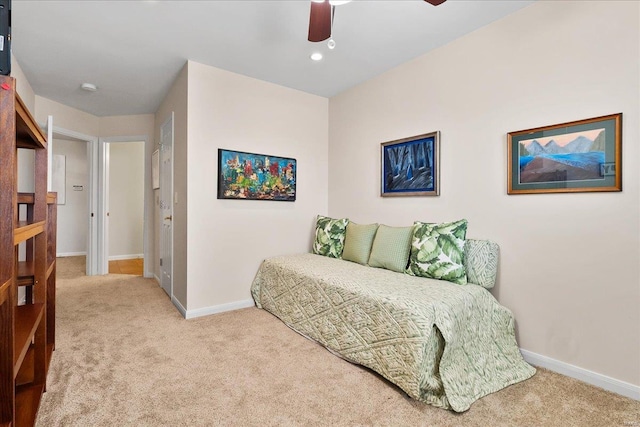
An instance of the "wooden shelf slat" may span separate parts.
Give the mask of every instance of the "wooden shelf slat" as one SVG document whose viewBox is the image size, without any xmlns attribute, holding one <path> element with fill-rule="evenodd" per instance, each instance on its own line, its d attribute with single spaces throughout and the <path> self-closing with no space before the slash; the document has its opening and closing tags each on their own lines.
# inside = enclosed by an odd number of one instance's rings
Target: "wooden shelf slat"
<svg viewBox="0 0 640 427">
<path fill-rule="evenodd" d="M 34 351 L 33 346 L 29 346 L 29 347 L 16 376 L 15 381 L 15 386 L 18 386 L 26 384 L 33 383 L 34 379 Z"/>
<path fill-rule="evenodd" d="M 35 197 L 34 193 L 18 193 L 18 204 L 33 204 L 35 201 Z"/>
<path fill-rule="evenodd" d="M 18 148 L 23 148 L 46 149 L 47 145 L 46 137 L 45 136 L 33 117 L 17 93 L 16 94 L 15 112 L 16 114 L 16 141 Z"/>
<path fill-rule="evenodd" d="M 44 304 L 40 303 L 30 304 L 15 307 L 15 311 L 14 360 L 14 378 L 15 378 L 28 350 L 37 328 L 42 318 L 44 310 Z"/>
<path fill-rule="evenodd" d="M 19 261 L 18 263 L 17 276 L 18 286 L 25 286 L 20 283 L 26 280 L 32 282 L 29 284 L 33 284 L 34 268 L 34 262 L 31 260 L 27 261 Z"/>
<path fill-rule="evenodd" d="M 46 201 L 48 205 L 55 204 L 57 203 L 57 192 L 48 192 Z"/>
<path fill-rule="evenodd" d="M 33 276 L 34 274 L 34 262 L 31 260 L 27 261 L 18 261 L 17 277 L 20 278 L 20 277 Z"/>
<path fill-rule="evenodd" d="M 16 245 L 43 232 L 45 228 L 45 221 L 41 221 L 33 223 L 29 223 L 25 221 L 20 221 L 18 227 L 14 231 L 14 245 Z"/>
<path fill-rule="evenodd" d="M 46 278 L 48 279 L 51 275 L 54 270 L 56 264 L 56 260 L 54 259 L 48 267 L 46 273 Z"/>
<path fill-rule="evenodd" d="M 0 305 L 5 303 L 6 300 L 9 294 L 9 292 L 11 288 L 12 279 L 8 279 L 6 282 L 0 285 Z"/>
<path fill-rule="evenodd" d="M 16 387 L 16 399 L 15 403 L 16 409 L 15 427 L 26 426 L 34 426 L 42 394 L 44 390 L 44 384 L 33 384 Z"/>
</svg>

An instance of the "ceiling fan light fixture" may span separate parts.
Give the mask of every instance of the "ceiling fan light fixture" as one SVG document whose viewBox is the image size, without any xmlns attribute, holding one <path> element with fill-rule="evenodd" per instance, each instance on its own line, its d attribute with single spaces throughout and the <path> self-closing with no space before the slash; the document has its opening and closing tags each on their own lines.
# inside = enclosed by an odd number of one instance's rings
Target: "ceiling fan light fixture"
<svg viewBox="0 0 640 427">
<path fill-rule="evenodd" d="M 333 38 L 330 38 L 328 42 L 327 43 L 327 47 L 331 50 L 335 49 L 336 43 Z"/>
<path fill-rule="evenodd" d="M 318 61 L 322 60 L 323 56 L 320 52 L 315 52 L 311 54 L 310 57 L 313 61 Z"/>
<path fill-rule="evenodd" d="M 329 0 L 329 3 L 333 6 L 338 6 L 351 2 L 351 0 Z"/>
</svg>

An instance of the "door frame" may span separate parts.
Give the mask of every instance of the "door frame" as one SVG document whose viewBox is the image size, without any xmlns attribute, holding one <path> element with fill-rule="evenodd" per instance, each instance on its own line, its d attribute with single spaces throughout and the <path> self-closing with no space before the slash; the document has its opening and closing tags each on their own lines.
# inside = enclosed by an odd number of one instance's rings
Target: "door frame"
<svg viewBox="0 0 640 427">
<path fill-rule="evenodd" d="M 87 230 L 86 257 L 86 276 L 101 274 L 98 271 L 98 192 L 98 137 L 88 135 L 56 126 L 50 126 L 54 140 L 57 135 L 72 138 L 86 142 L 87 148 L 88 182 L 88 207 Z M 53 154 L 53 149 L 50 150 L 52 156 Z"/>
<path fill-rule="evenodd" d="M 143 276 L 147 278 L 153 278 L 152 258 L 150 252 L 153 247 L 152 237 L 153 217 L 153 197 L 150 167 L 153 147 L 149 135 L 134 135 L 131 136 L 99 137 L 97 145 L 97 160 L 99 173 L 98 186 L 100 195 L 98 205 L 98 241 L 102 243 L 98 247 L 98 274 L 108 274 L 109 250 L 108 234 L 109 230 L 108 218 L 109 196 L 109 168 L 110 164 L 109 143 L 144 142 L 144 193 L 143 216 L 143 259 L 144 267 Z"/>
<path fill-rule="evenodd" d="M 175 161 L 175 114 L 172 110 L 167 118 L 160 124 L 158 147 L 160 151 L 159 156 L 159 163 L 160 185 L 162 186 L 163 178 L 163 174 L 168 174 L 168 178 L 170 182 L 170 196 L 168 202 L 171 208 L 171 216 L 174 217 L 175 193 L 174 181 Z M 163 168 L 162 153 L 162 129 L 171 122 L 171 168 L 168 172 Z M 171 267 L 171 271 L 168 296 L 175 303 L 176 299 L 173 292 L 174 264 L 174 227 L 172 218 L 170 237 Z M 161 262 L 164 253 L 163 240 L 164 212 L 160 206 L 158 220 L 160 225 L 155 229 L 159 234 L 158 249 L 159 251 L 158 258 Z M 160 287 L 164 289 L 162 285 L 163 276 L 162 264 L 159 269 L 159 275 L 158 280 Z M 161 202 L 167 202 L 162 200 L 162 188 L 159 188 L 159 197 Z"/>
</svg>

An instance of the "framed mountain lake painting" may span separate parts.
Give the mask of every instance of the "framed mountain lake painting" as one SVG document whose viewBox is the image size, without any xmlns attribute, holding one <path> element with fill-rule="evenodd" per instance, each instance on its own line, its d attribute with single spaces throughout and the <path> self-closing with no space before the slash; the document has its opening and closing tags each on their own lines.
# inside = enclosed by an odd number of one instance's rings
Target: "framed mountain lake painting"
<svg viewBox="0 0 640 427">
<path fill-rule="evenodd" d="M 242 152 L 222 149 L 218 149 L 218 199 L 262 200 L 283 201 L 296 201 L 297 163 L 295 159 L 275 156 Z"/>
<path fill-rule="evenodd" d="M 508 194 L 583 192 L 609 192 L 622 190 L 621 152 L 622 136 L 622 113 L 509 133 L 508 138 Z"/>
<path fill-rule="evenodd" d="M 440 133 L 438 131 L 430 133 L 387 142 L 381 144 L 381 197 L 398 196 L 438 196 L 440 185 L 439 163 L 440 151 Z"/>
</svg>

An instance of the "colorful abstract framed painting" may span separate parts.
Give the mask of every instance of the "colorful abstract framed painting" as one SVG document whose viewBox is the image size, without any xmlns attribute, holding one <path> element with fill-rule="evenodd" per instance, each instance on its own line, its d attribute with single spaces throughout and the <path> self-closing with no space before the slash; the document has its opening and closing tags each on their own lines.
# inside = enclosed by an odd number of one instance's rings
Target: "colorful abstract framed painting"
<svg viewBox="0 0 640 427">
<path fill-rule="evenodd" d="M 439 164 L 440 150 L 440 133 L 438 131 L 393 141 L 386 142 L 381 144 L 381 197 L 400 196 L 438 196 L 440 184 Z"/>
<path fill-rule="evenodd" d="M 610 192 L 622 190 L 621 152 L 622 136 L 622 113 L 610 115 L 566 123 L 508 133 L 508 194 L 554 193 L 573 192 Z"/>
<path fill-rule="evenodd" d="M 296 194 L 297 164 L 296 159 L 251 153 L 222 149 L 218 149 L 218 199 L 262 200 L 283 201 L 296 201 Z"/>
</svg>

